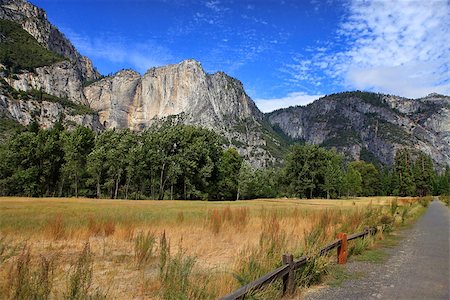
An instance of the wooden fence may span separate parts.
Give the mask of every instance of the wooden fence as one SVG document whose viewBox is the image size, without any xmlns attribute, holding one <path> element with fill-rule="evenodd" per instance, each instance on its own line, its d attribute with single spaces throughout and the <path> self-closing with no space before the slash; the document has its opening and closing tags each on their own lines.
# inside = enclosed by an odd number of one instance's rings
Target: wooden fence
<svg viewBox="0 0 450 300">
<path fill-rule="evenodd" d="M 295 290 L 295 275 L 294 271 L 298 269 L 308 262 L 309 258 L 304 255 L 295 261 L 292 254 L 283 254 L 282 259 L 283 265 L 276 269 L 262 276 L 256 280 L 221 298 L 221 300 L 227 300 L 244 299 L 247 294 L 258 290 L 278 279 L 282 279 L 283 283 L 283 294 L 293 294 Z M 318 255 L 321 256 L 325 255 L 333 249 L 337 248 L 337 262 L 340 264 L 345 264 L 347 259 L 348 252 L 347 247 L 347 242 L 353 240 L 375 234 L 377 232 L 377 228 L 372 228 L 366 227 L 363 232 L 352 234 L 347 236 L 345 233 L 339 233 L 337 239 L 320 249 Z"/>
</svg>

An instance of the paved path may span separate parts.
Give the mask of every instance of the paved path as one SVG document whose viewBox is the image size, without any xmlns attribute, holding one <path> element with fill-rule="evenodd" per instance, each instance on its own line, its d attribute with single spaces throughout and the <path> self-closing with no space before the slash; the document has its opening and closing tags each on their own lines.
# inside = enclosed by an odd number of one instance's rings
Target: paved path
<svg viewBox="0 0 450 300">
<path fill-rule="evenodd" d="M 449 299 L 449 209 L 439 201 L 433 201 L 426 212 L 411 229 L 405 230 L 400 234 L 404 237 L 398 246 L 385 250 L 391 255 L 385 263 L 379 264 L 356 262 L 351 262 L 346 266 L 350 272 L 364 272 L 362 278 L 345 281 L 339 288 L 326 287 L 305 295 L 304 299 L 314 300 L 319 299 Z"/>
</svg>

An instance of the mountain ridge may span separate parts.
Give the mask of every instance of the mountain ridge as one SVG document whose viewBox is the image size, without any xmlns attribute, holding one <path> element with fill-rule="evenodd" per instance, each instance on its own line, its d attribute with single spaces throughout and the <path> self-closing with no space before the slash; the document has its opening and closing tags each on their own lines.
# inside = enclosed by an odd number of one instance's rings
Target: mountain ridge
<svg viewBox="0 0 450 300">
<path fill-rule="evenodd" d="M 0 73 L 4 89 L 13 89 L 13 93 L 0 92 L 0 111 L 25 126 L 36 120 L 44 128 L 50 127 L 59 119 L 68 119 L 66 123 L 87 126 L 98 131 L 110 128 L 141 130 L 168 119 L 173 123 L 194 125 L 210 128 L 225 137 L 225 147 L 233 146 L 257 168 L 275 164 L 281 160 L 289 139 L 335 148 L 352 159 L 370 158 L 381 164 L 392 164 L 396 149 L 405 148 L 423 152 L 431 156 L 437 165 L 444 166 L 450 164 L 449 96 L 433 94 L 416 100 L 395 96 L 355 91 L 325 96 L 306 106 L 290 107 L 263 114 L 246 92 L 241 81 L 222 72 L 207 74 L 199 62 L 189 58 L 179 63 L 150 69 L 143 75 L 131 69 L 121 70 L 112 75 L 103 77 L 97 72 L 88 58 L 82 56 L 57 28 L 48 22 L 45 11 L 23 0 L 0 0 L 0 18 L 17 22 L 45 48 L 67 58 L 57 63 L 11 74 L 4 67 Z M 74 111 L 66 101 L 71 101 L 81 106 L 88 106 L 91 111 L 84 116 L 73 117 Z M 36 100 L 36 90 L 56 97 L 58 103 Z"/>
</svg>

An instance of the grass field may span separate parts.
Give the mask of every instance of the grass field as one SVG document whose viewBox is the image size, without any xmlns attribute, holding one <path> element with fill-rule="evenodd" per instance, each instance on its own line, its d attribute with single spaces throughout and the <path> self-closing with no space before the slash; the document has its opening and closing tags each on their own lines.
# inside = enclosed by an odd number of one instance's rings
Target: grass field
<svg viewBox="0 0 450 300">
<path fill-rule="evenodd" d="M 85 288 L 78 289 L 92 297 L 122 298 L 175 299 L 184 295 L 188 298 L 216 298 L 229 292 L 243 284 L 272 269 L 278 264 L 282 253 L 289 252 L 299 255 L 307 252 L 331 240 L 341 231 L 352 233 L 362 229 L 366 225 L 377 225 L 381 223 L 400 221 L 404 217 L 400 205 L 414 202 L 414 199 L 398 199 L 399 211 L 392 212 L 392 197 L 375 197 L 343 200 L 321 200 L 275 199 L 229 202 L 179 201 L 142 201 L 40 198 L 0 198 L 0 299 L 19 293 L 13 287 L 27 276 L 20 273 L 20 261 L 28 259 L 31 266 L 27 273 L 40 272 L 44 260 L 49 262 L 49 275 L 42 280 L 49 282 L 51 298 L 67 297 L 74 282 L 82 287 L 79 278 L 85 278 Z M 409 214 L 414 214 L 414 205 L 406 205 Z M 78 266 L 83 260 L 88 266 L 84 269 Z"/>
</svg>

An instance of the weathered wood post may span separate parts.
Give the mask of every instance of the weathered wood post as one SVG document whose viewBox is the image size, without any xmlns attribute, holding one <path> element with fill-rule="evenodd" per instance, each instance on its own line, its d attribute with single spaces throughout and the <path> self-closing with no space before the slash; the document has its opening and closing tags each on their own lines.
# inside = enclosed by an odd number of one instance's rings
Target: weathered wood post
<svg viewBox="0 0 450 300">
<path fill-rule="evenodd" d="M 283 283 L 283 295 L 288 294 L 288 295 L 292 295 L 294 293 L 295 289 L 295 278 L 293 261 L 293 255 L 291 254 L 283 254 L 282 259 L 283 264 L 288 265 L 289 265 L 289 270 L 288 274 L 287 274 L 282 277 Z"/>
<path fill-rule="evenodd" d="M 369 237 L 370 235 L 371 237 L 372 231 L 371 233 L 371 228 L 369 226 L 365 226 L 364 229 L 365 234 L 363 238 L 365 239 Z"/>
<path fill-rule="evenodd" d="M 347 249 L 347 234 L 345 233 L 338 233 L 337 238 L 341 240 L 341 243 L 339 247 L 338 245 L 337 252 L 338 260 L 338 264 L 345 264 L 347 261 L 348 250 Z"/>
</svg>

